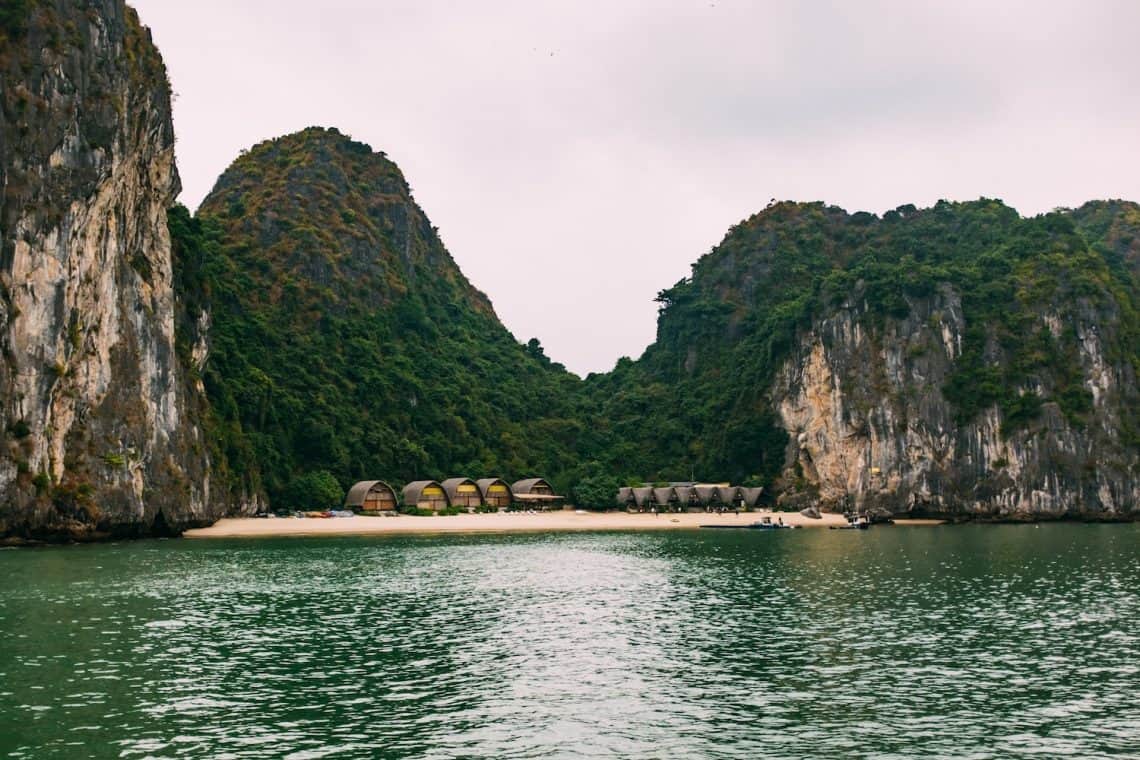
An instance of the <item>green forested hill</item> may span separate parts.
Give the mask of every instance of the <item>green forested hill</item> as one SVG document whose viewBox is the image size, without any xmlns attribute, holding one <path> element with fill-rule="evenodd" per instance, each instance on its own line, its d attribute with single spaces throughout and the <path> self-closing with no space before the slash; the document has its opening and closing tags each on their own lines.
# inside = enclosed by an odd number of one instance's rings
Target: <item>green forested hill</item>
<svg viewBox="0 0 1140 760">
<path fill-rule="evenodd" d="M 199 309 L 208 306 L 210 355 L 203 376 L 213 412 L 213 435 L 228 484 L 253 493 L 262 487 L 275 505 L 287 499 L 290 482 L 304 474 L 327 470 L 345 486 L 357 479 L 381 477 L 397 481 L 454 475 L 515 477 L 563 470 L 565 461 L 574 460 L 584 417 L 577 409 L 579 380 L 545 357 L 537 342 L 521 346 L 498 321 L 487 298 L 464 278 L 412 196 L 400 170 L 383 155 L 332 130 L 311 129 L 254 146 L 226 171 L 193 219 L 180 207 L 171 214 L 177 273 L 191 313 L 181 332 L 183 350 L 190 351 Z"/>
<path fill-rule="evenodd" d="M 621 481 L 702 479 L 766 485 L 769 497 L 826 491 L 827 472 L 817 473 L 808 450 L 799 455 L 786 407 L 812 340 L 826 342 L 833 382 L 846 390 L 834 414 L 847 439 L 870 441 L 862 453 L 813 452 L 851 464 L 851 457 L 886 456 L 882 441 L 894 441 L 911 503 L 934 494 L 963 504 L 974 496 L 945 492 L 944 482 L 961 479 L 986 499 L 1000 499 L 1007 470 L 978 459 L 1015 460 L 1016 477 L 1054 467 L 1075 471 L 1073 489 L 1131 489 L 1140 437 L 1140 286 L 1140 210 L 1135 204 L 1104 201 L 1028 219 L 994 200 L 899 208 L 880 217 L 816 204 L 777 203 L 732 228 L 720 245 L 694 263 L 692 276 L 660 292 L 658 336 L 642 357 L 581 381 L 544 356 L 536 340 L 521 346 L 498 321 L 488 300 L 462 276 L 392 161 L 337 132 L 315 128 L 254 146 L 226 171 L 194 219 L 182 208 L 172 212 L 177 282 L 187 309 L 179 333 L 189 362 L 199 334 L 207 334 L 211 353 L 204 369 L 216 463 L 227 486 L 246 494 L 264 492 L 275 506 L 287 504 L 297 480 L 327 471 L 344 487 L 357 479 L 542 474 L 585 505 L 605 505 Z M 996 408 L 1008 453 L 988 455 L 989 416 Z M 816 333 L 837 318 L 849 334 L 846 348 Z M 1109 463 L 1099 471 L 1092 459 L 1103 451 Z"/>
<path fill-rule="evenodd" d="M 1134 380 L 1140 373 L 1139 213 L 1136 204 L 1109 202 L 1027 219 L 995 200 L 967 203 L 941 202 L 928 210 L 905 206 L 879 217 L 816 204 L 777 203 L 733 228 L 718 247 L 695 263 L 692 276 L 661 292 L 657 340 L 638 362 L 621 361 L 613 373 L 589 377 L 588 390 L 605 441 L 604 465 L 667 480 L 690 476 L 776 484 L 787 463 L 788 434 L 777 417 L 772 391 L 777 371 L 794 356 L 812 325 L 846 307 L 877 342 L 906 341 L 898 329 L 921 303 L 944 291 L 960 299 L 964 328 L 962 351 L 936 389 L 951 404 L 958 426 L 966 425 L 994 404 L 1002 410 L 1006 435 L 1035 423 L 1045 405 L 1054 403 L 1076 429 L 1087 427 L 1093 400 L 1078 347 L 1077 324 L 1092 322 L 1109 362 L 1120 369 L 1118 441 L 1134 453 L 1140 444 L 1140 409 Z M 872 386 L 877 367 L 848 367 L 848 387 Z M 1061 330 L 1053 336 L 1042 319 L 1054 315 Z M 928 349 L 920 345 L 906 348 L 913 354 Z"/>
</svg>

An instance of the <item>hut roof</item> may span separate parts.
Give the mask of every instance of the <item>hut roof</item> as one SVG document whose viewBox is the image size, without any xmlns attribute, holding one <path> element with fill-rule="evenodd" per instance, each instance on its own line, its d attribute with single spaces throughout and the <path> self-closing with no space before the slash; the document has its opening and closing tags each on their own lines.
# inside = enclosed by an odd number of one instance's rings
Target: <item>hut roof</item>
<svg viewBox="0 0 1140 760">
<path fill-rule="evenodd" d="M 720 499 L 722 503 L 732 503 L 739 497 L 740 490 L 737 486 L 718 486 L 717 490 Z"/>
<path fill-rule="evenodd" d="M 345 504 L 346 507 L 358 507 L 362 506 L 368 493 L 374 490 L 376 486 L 380 486 L 388 491 L 395 497 L 395 492 L 390 485 L 383 481 L 377 480 L 363 481 L 358 482 L 351 487 L 346 495 Z"/>
<path fill-rule="evenodd" d="M 717 494 L 717 486 L 694 486 L 693 489 L 696 492 L 698 500 L 702 505 L 709 505 Z"/>
<path fill-rule="evenodd" d="M 508 495 L 511 491 L 510 486 L 505 481 L 500 478 L 485 478 L 475 481 L 481 496 L 486 500 L 489 490 L 493 485 L 500 484 L 506 488 Z"/>
<path fill-rule="evenodd" d="M 740 491 L 746 505 L 750 508 L 754 508 L 757 504 L 764 490 L 763 487 L 746 488 L 741 487 Z"/>
<path fill-rule="evenodd" d="M 675 489 L 671 487 L 658 487 L 653 489 L 653 494 L 654 500 L 657 504 L 664 505 L 669 504 L 675 495 Z"/>
<path fill-rule="evenodd" d="M 627 505 L 633 496 L 631 487 L 619 487 L 617 494 L 617 503 L 619 506 L 623 506 Z"/>
<path fill-rule="evenodd" d="M 431 480 L 412 481 L 403 488 L 403 501 L 405 505 L 413 505 L 418 502 L 423 491 L 427 487 L 434 486 L 441 489 L 446 497 L 447 492 L 439 482 Z"/>
<path fill-rule="evenodd" d="M 692 486 L 677 486 L 673 488 L 679 502 L 684 505 L 688 505 L 690 502 L 695 490 Z"/>
<path fill-rule="evenodd" d="M 637 487 L 632 489 L 635 501 L 638 506 L 645 506 L 648 502 L 653 492 L 652 487 Z"/>
<path fill-rule="evenodd" d="M 544 485 L 553 492 L 552 486 L 545 480 L 541 478 L 534 478 L 517 481 L 510 487 L 514 494 L 530 494 L 534 487 L 540 484 Z"/>
<path fill-rule="evenodd" d="M 458 494 L 458 487 L 465 485 L 469 485 L 474 487 L 478 493 L 478 487 L 475 481 L 469 478 L 460 477 L 458 478 L 450 478 L 445 480 L 440 484 L 444 489 L 450 502 L 454 501 Z"/>
</svg>

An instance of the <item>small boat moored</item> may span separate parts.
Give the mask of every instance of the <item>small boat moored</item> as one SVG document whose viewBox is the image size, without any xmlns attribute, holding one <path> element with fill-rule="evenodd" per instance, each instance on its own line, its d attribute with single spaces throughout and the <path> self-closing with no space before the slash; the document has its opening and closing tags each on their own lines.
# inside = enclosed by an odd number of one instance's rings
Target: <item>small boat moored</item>
<svg viewBox="0 0 1140 760">
<path fill-rule="evenodd" d="M 791 529 L 798 526 L 789 525 L 784 523 L 782 517 L 778 518 L 778 522 L 773 522 L 771 516 L 765 516 L 759 520 L 745 525 L 705 524 L 698 526 L 701 528 L 724 529 L 776 530 L 785 529 Z"/>
<path fill-rule="evenodd" d="M 866 515 L 847 515 L 847 524 L 840 526 L 828 526 L 833 530 L 866 530 L 870 528 L 871 524 L 870 518 Z"/>
</svg>

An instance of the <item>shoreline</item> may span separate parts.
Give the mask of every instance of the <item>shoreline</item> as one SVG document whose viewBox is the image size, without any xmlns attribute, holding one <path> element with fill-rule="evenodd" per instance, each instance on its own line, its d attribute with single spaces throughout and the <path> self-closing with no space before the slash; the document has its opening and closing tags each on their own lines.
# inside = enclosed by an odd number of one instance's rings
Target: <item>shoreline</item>
<svg viewBox="0 0 1140 760">
<path fill-rule="evenodd" d="M 647 530 L 694 530 L 708 524 L 742 528 L 766 516 L 797 527 L 826 528 L 845 524 L 846 520 L 838 514 L 824 514 L 821 519 L 810 519 L 798 513 L 756 512 L 735 514 L 693 513 L 653 514 L 614 512 L 603 513 L 563 510 L 537 513 L 500 513 L 421 517 L 402 515 L 378 517 L 360 515 L 350 518 L 224 518 L 210 527 L 186 530 L 182 536 L 193 539 L 232 538 L 270 538 L 294 536 L 330 536 L 403 535 L 451 533 L 506 533 Z M 939 524 L 943 521 L 907 520 L 896 524 L 926 525 Z"/>
</svg>

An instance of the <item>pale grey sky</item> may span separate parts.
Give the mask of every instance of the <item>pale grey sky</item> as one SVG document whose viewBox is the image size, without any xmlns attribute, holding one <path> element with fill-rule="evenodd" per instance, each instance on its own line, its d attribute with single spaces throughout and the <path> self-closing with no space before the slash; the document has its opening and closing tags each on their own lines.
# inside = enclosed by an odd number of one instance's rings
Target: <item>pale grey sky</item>
<svg viewBox="0 0 1140 760">
<path fill-rule="evenodd" d="M 1027 215 L 1106 196 L 1140 199 L 1140 2 L 1089 2 L 738 2 L 731 0 L 508 2 L 300 0 L 131 0 L 163 52 L 173 82 L 183 202 L 194 209 L 242 148 L 311 125 L 334 126 L 395 159 L 465 275 L 490 296 L 502 320 L 521 341 L 538 336 L 551 357 L 579 373 L 608 370 L 621 355 L 637 357 L 654 338 L 657 292 L 688 275 L 690 264 L 721 239 L 729 227 L 776 199 L 817 200 L 876 213 L 904 204 L 998 196 Z"/>
</svg>

